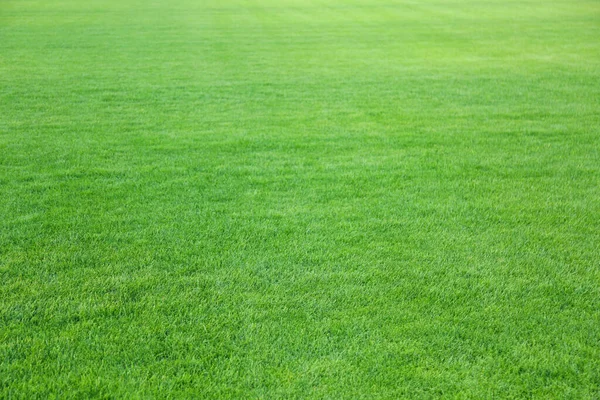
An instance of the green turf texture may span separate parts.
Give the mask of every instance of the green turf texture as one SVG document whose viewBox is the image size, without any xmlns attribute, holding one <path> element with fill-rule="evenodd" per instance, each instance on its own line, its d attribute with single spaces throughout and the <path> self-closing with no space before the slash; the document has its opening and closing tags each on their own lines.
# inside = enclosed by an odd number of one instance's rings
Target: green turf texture
<svg viewBox="0 0 600 400">
<path fill-rule="evenodd" d="M 1 0 L 0 17 L 0 398 L 457 398 L 599 398 L 600 391 L 600 4 L 597 0 L 45 0 Z"/>
</svg>

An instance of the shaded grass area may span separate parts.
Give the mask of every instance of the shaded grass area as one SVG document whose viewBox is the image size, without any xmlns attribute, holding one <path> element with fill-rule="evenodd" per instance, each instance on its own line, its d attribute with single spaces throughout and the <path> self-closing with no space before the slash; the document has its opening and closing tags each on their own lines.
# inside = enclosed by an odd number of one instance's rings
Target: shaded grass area
<svg viewBox="0 0 600 400">
<path fill-rule="evenodd" d="M 600 393 L 600 202 L 600 5 L 595 1 L 299 1 L 61 1 L 4 1 L 0 6 L 0 295 L 0 392 L 3 397 L 249 397 L 278 398 L 517 397 L 596 398 Z"/>
</svg>

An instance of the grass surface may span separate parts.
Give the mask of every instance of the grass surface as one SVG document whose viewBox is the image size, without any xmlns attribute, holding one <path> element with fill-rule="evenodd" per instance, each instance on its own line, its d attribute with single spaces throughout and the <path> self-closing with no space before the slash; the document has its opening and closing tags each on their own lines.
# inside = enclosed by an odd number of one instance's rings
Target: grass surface
<svg viewBox="0 0 600 400">
<path fill-rule="evenodd" d="M 600 392 L 600 3 L 596 0 L 395 0 L 125 0 L 61 1 L 1 0 L 0 11 L 0 398 L 96 397 L 329 398 L 467 397 L 599 398 Z"/>
</svg>

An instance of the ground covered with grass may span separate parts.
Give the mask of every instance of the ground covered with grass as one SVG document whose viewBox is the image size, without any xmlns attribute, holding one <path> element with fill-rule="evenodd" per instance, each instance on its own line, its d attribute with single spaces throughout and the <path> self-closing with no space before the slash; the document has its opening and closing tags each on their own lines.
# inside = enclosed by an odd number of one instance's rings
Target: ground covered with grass
<svg viewBox="0 0 600 400">
<path fill-rule="evenodd" d="M 596 0 L 201 0 L 59 0 L 2 0 L 0 4 L 0 398 L 138 397 L 277 398 L 519 397 L 598 398 L 600 389 L 600 3 Z"/>
</svg>

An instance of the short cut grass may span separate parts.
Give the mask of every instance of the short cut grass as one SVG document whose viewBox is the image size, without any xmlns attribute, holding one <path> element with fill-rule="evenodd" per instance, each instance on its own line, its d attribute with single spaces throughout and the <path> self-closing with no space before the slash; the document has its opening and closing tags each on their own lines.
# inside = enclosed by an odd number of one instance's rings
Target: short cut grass
<svg viewBox="0 0 600 400">
<path fill-rule="evenodd" d="M 480 398 L 599 398 L 600 377 L 600 3 L 596 0 L 89 0 L 0 0 L 0 398 L 8 398 Z"/>
</svg>

